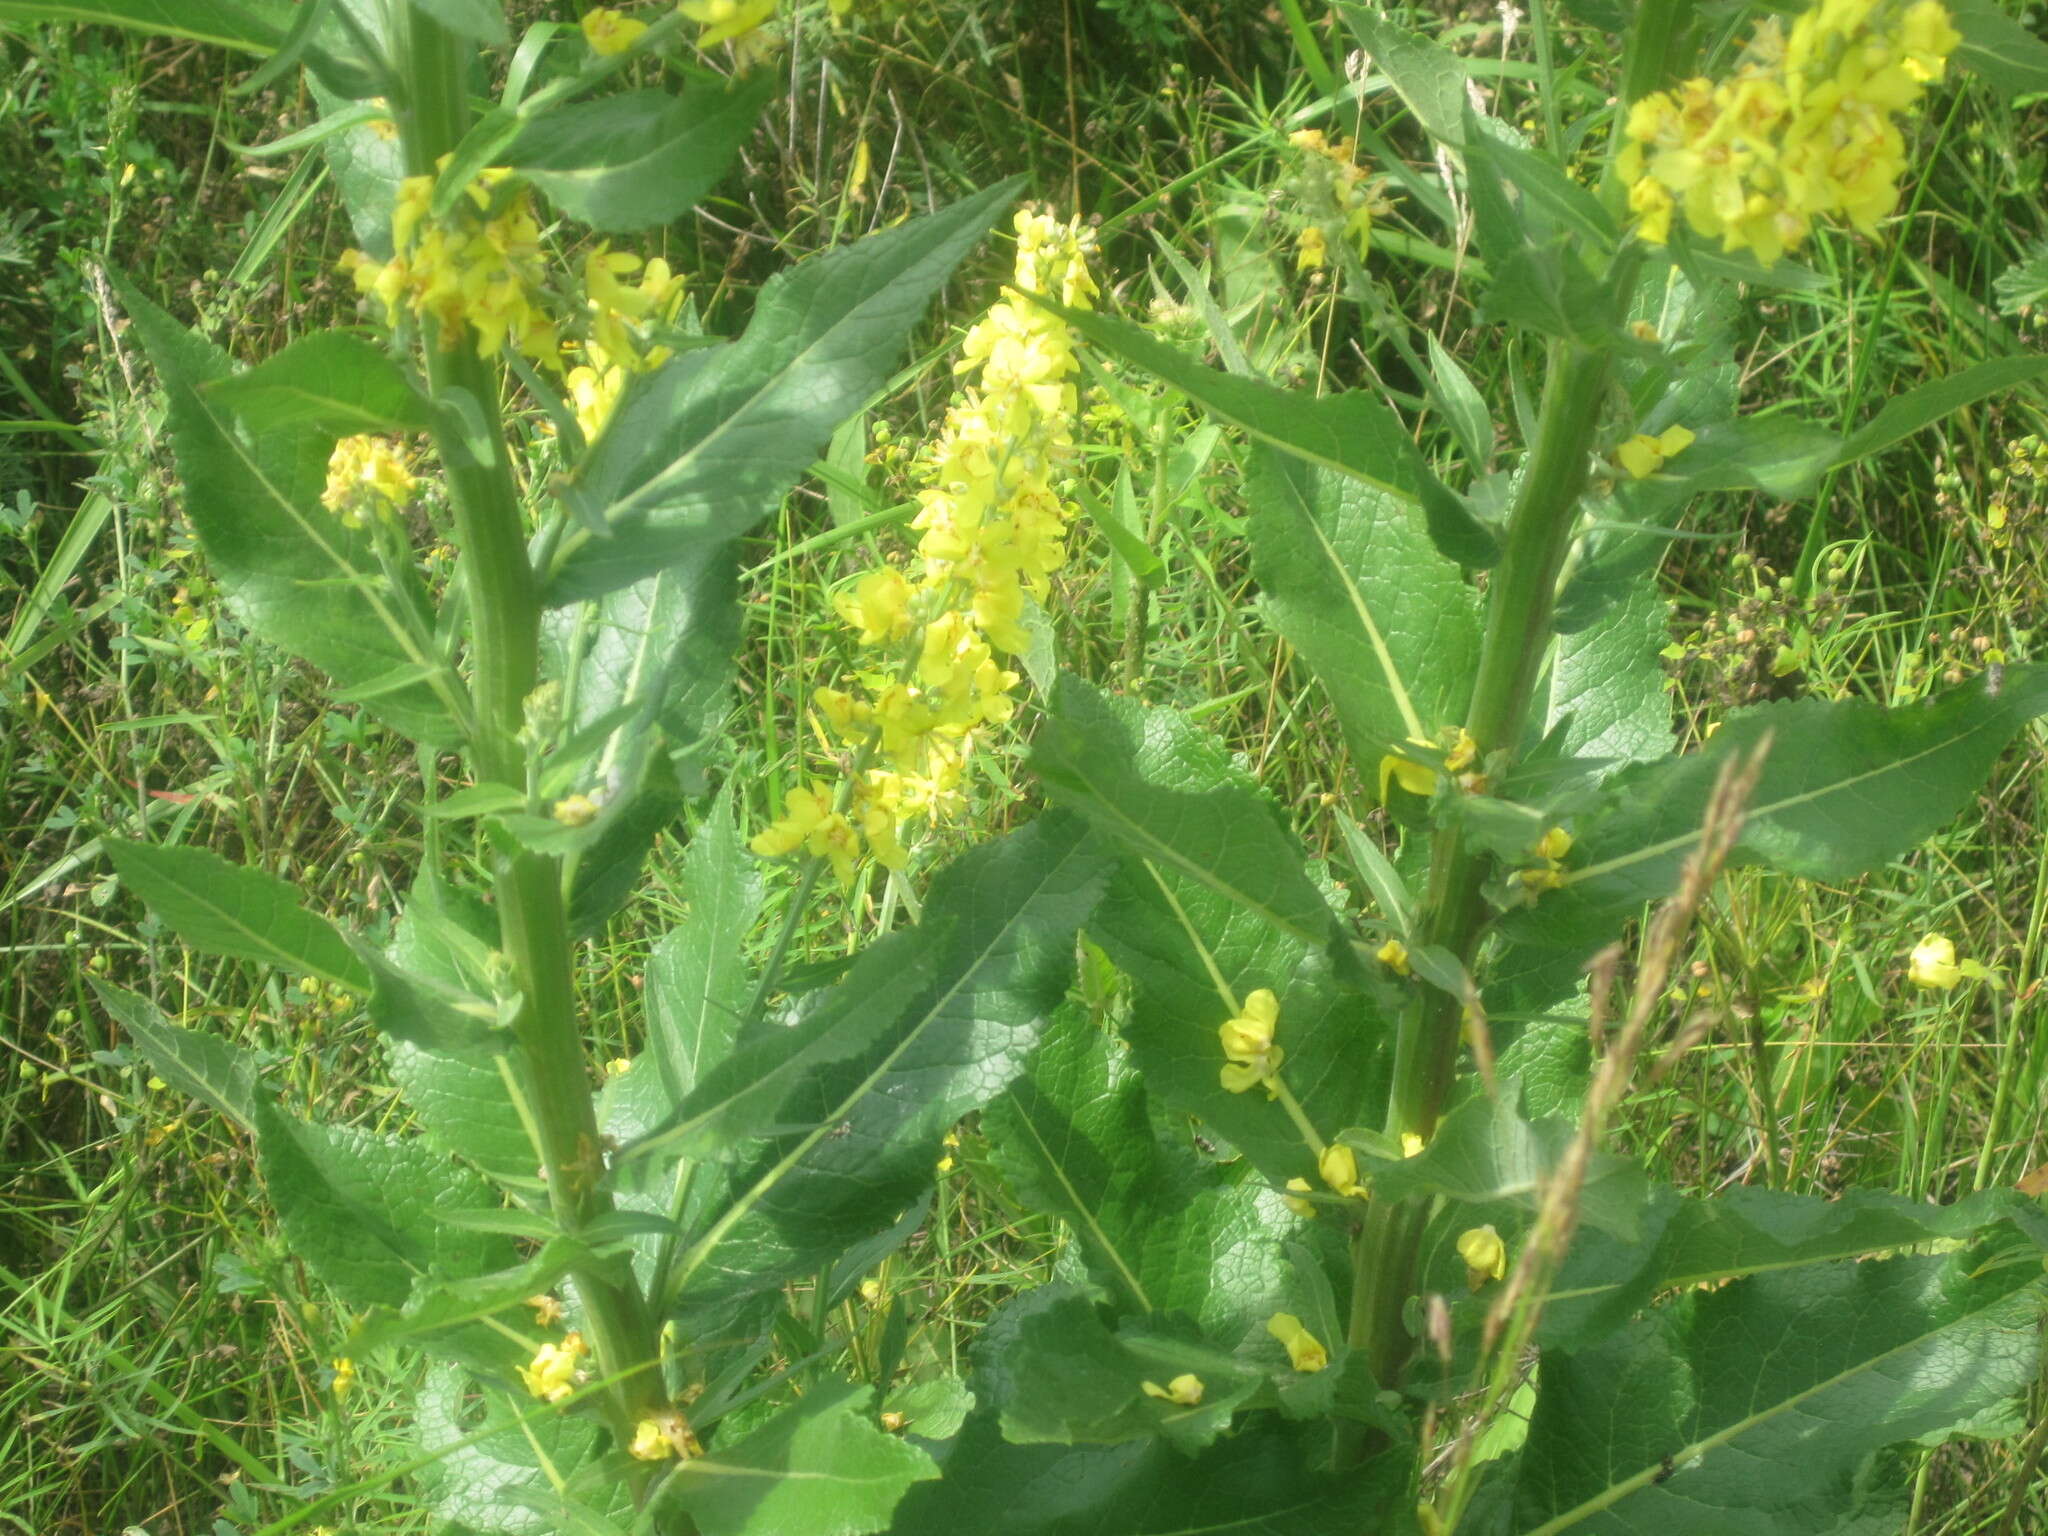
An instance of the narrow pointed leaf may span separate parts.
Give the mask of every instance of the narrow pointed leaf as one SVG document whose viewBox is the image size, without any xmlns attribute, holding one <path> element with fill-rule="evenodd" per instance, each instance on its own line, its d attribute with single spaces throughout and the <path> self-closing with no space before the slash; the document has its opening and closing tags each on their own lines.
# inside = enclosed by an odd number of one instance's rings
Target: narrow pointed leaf
<svg viewBox="0 0 2048 1536">
<path fill-rule="evenodd" d="M 251 1052 L 211 1035 L 169 1022 L 150 1000 L 93 977 L 94 988 L 101 1001 L 155 1073 L 176 1090 L 210 1106 L 244 1131 L 253 1129 L 256 1064 Z"/>
<path fill-rule="evenodd" d="M 764 889 L 754 860 L 740 844 L 730 791 L 721 795 L 693 837 L 683 860 L 681 883 L 687 909 L 683 921 L 660 940 L 650 958 L 645 983 L 649 1049 L 672 1103 L 680 1103 L 728 1054 L 752 992 L 752 972 L 746 961 L 745 942 L 759 912 Z"/>
<path fill-rule="evenodd" d="M 275 0 L 0 0 L 0 21 L 56 21 L 111 24 L 160 35 L 257 54 L 268 53 L 282 41 L 291 23 L 290 7 Z"/>
<path fill-rule="evenodd" d="M 559 603 L 597 595 L 640 580 L 700 543 L 729 541 L 769 513 L 825 449 L 834 429 L 885 383 L 908 335 L 935 294 L 1016 192 L 1008 181 L 940 211 L 808 260 L 768 281 L 745 336 L 728 346 L 687 351 L 631 385 L 612 419 L 565 492 L 608 528 L 610 536 L 575 535 L 551 576 L 549 601 Z"/>
<path fill-rule="evenodd" d="M 332 923 L 300 907 L 296 888 L 260 870 L 235 865 L 206 850 L 107 837 L 103 845 L 121 880 L 188 944 L 205 952 L 258 961 L 361 993 L 370 990 L 369 970 Z"/>
</svg>

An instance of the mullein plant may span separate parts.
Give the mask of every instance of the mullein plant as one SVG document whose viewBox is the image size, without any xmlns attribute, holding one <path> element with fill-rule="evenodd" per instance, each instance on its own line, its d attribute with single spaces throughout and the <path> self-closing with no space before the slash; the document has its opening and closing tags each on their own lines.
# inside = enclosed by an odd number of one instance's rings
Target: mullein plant
<svg viewBox="0 0 2048 1536">
<path fill-rule="evenodd" d="M 1424 386 L 1412 420 L 1372 389 L 1292 394 L 1254 375 L 1234 335 L 1217 370 L 1100 309 L 1085 230 L 992 187 L 771 279 L 737 336 L 707 335 L 655 239 L 731 166 L 773 88 L 761 64 L 805 16 L 763 0 L 601 7 L 518 38 L 485 0 L 338 0 L 327 8 L 73 0 L 66 13 L 201 35 L 308 70 L 349 213 L 367 328 L 313 336 L 242 369 L 122 281 L 115 285 L 161 378 L 186 508 L 227 598 L 252 632 L 315 664 L 349 703 L 420 744 L 431 848 L 388 935 L 344 933 L 278 878 L 188 846 L 105 837 L 119 880 L 187 943 L 361 998 L 411 1120 L 402 1133 L 302 1119 L 250 1053 L 108 983 L 103 1004 L 161 1077 L 249 1133 L 285 1239 L 352 1319 L 328 1350 L 336 1399 L 418 1352 L 413 1487 L 439 1525 L 477 1532 L 944 1533 L 1719 1531 L 1806 1534 L 1881 1523 L 1907 1446 L 2005 1431 L 2034 1376 L 2046 1221 L 2034 1200 L 1986 1182 L 1937 1207 L 1870 1192 L 1699 1196 L 1657 1183 L 1600 1144 L 1632 1085 L 1666 1075 L 1694 1032 L 1659 1050 L 1662 1000 L 1719 869 L 1735 862 L 1844 881 L 1904 853 L 1964 808 L 2005 744 L 2048 705 L 2048 673 L 2016 655 L 1910 709 L 1802 699 L 1730 715 L 1696 752 L 1675 756 L 1653 570 L 1696 496 L 1759 488 L 1782 500 L 2044 366 L 1998 359 L 1897 397 L 1854 434 L 1740 416 L 1722 315 L 1836 221 L 1878 240 L 1912 164 L 1917 108 L 1982 21 L 1931 5 L 1830 0 L 1788 25 L 1757 16 L 1732 65 L 1694 78 L 1692 6 L 1644 0 L 1623 43 L 1615 109 L 1568 140 L 1607 159 L 1576 165 L 1492 115 L 1460 57 L 1349 0 L 1334 12 L 1371 64 L 1364 99 L 1409 113 L 1450 185 L 1359 159 L 1393 124 L 1332 138 L 1336 93 L 1290 124 L 1299 268 L 1327 264 Z M 1185 717 L 1060 677 L 1036 721 L 1028 763 L 1051 809 L 927 874 L 918 831 L 960 816 L 967 756 L 1018 708 L 1016 671 L 1071 539 L 1065 493 L 1083 343 L 1239 432 L 1259 613 L 1287 642 L 1345 734 L 1315 862 L 1255 779 Z M 745 841 L 719 772 L 741 538 L 775 510 L 840 424 L 878 396 L 927 302 L 1006 213 L 1016 234 L 1012 283 L 963 344 L 962 391 L 920 459 L 914 550 L 836 594 L 859 663 L 813 691 L 806 778 Z M 867 1276 L 920 1226 L 964 1115 L 981 1114 L 976 1168 L 1073 1235 L 1052 1280 L 995 1306 L 964 1375 L 908 1352 L 909 1320 Z M 595 1054 L 576 945 L 621 909 L 656 834 L 685 824 L 684 921 L 653 944 L 629 1057 Z M 1373 267 L 1391 248 L 1464 267 L 1513 384 L 1515 435 L 1440 344 L 1418 351 Z M 784 974 L 807 904 L 872 861 L 922 898 L 824 979 Z M 1946 991 L 1966 966 L 1930 934 L 1894 984 Z M 830 1319 L 857 1297 L 890 1311 L 841 1370 Z M 772 859 L 795 861 L 777 937 L 754 947 Z M 446 594 L 422 577 L 421 545 L 455 550 Z M 327 1520 L 349 1493 L 321 1491 L 290 1518 Z M 2015 52 L 1994 26 L 1972 56 Z"/>
</svg>

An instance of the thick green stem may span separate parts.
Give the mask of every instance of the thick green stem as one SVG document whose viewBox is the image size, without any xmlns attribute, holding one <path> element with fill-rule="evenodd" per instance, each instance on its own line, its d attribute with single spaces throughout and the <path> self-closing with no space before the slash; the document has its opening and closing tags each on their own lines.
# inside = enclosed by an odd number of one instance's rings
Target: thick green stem
<svg viewBox="0 0 2048 1536">
<path fill-rule="evenodd" d="M 1467 727 L 1489 777 L 1504 773 L 1526 727 L 1531 699 L 1548 650 L 1556 584 L 1574 534 L 1610 364 L 1607 352 L 1565 342 L 1552 342 L 1535 442 L 1511 509 L 1502 559 L 1490 576 L 1484 637 Z M 1349 1343 L 1368 1352 L 1377 1381 L 1392 1384 L 1413 1348 L 1401 1311 L 1413 1286 L 1425 1210 L 1419 1203 L 1375 1202 L 1357 1242 Z M 1387 1132 L 1427 1140 L 1436 1127 L 1453 1084 L 1463 1021 L 1458 1000 L 1440 989 L 1423 987 L 1399 1023 Z M 1457 826 L 1439 827 L 1432 844 L 1430 878 L 1416 928 L 1421 942 L 1446 949 L 1470 970 L 1486 919 L 1487 858 L 1468 847 Z"/>
<path fill-rule="evenodd" d="M 472 628 L 471 650 L 477 718 L 471 749 L 472 767 L 479 780 L 519 785 L 528 777 L 521 735 L 527 698 L 538 682 L 540 605 L 498 406 L 498 371 L 476 356 L 467 335 L 425 337 L 428 380 L 441 412 L 434 433 L 446 471 Z M 522 996 L 513 1029 L 522 1057 L 521 1089 L 532 1116 L 553 1213 L 564 1232 L 576 1233 L 611 1206 L 600 1186 L 603 1162 L 579 1022 L 559 860 L 507 844 L 499 849 L 494 872 L 503 950 Z M 655 1333 L 647 1306 L 634 1288 L 606 1272 L 586 1268 L 571 1272 L 600 1374 L 621 1379 L 609 1399 L 615 1422 L 624 1427 L 660 1405 Z M 402 66 L 407 99 L 401 104 L 409 172 L 426 175 L 459 140 L 468 120 L 461 49 L 443 29 L 415 9 L 406 14 Z"/>
</svg>

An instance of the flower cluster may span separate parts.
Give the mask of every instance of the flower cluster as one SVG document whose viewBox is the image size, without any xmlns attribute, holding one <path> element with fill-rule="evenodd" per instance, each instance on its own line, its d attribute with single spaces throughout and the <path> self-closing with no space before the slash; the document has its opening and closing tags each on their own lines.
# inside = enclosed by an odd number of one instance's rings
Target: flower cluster
<svg viewBox="0 0 2048 1536">
<path fill-rule="evenodd" d="M 529 1365 L 517 1367 L 520 1376 L 532 1396 L 551 1403 L 559 1402 L 573 1391 L 580 1362 L 589 1350 L 580 1333 L 569 1332 L 559 1345 L 551 1341 L 540 1346 Z"/>
<path fill-rule="evenodd" d="M 1296 261 L 1298 271 L 1320 270 L 1326 263 L 1331 237 L 1353 243 L 1361 260 L 1369 253 L 1373 220 L 1393 210 L 1384 192 L 1385 178 L 1370 175 L 1357 162 L 1354 142 L 1343 137 L 1332 143 L 1321 130 L 1306 127 L 1291 134 L 1289 142 L 1305 154 L 1301 191 L 1304 203 L 1317 213 L 1297 234 Z"/>
<path fill-rule="evenodd" d="M 1678 210 L 1696 235 L 1720 240 L 1724 251 L 1751 250 L 1766 266 L 1805 241 L 1816 218 L 1839 215 L 1867 234 L 1896 207 L 1906 154 L 1897 118 L 1912 108 L 1961 40 L 1940 0 L 1822 0 L 1785 30 L 1774 18 L 1761 24 L 1731 76 L 1717 83 L 1700 77 L 1639 99 L 1629 111 L 1618 169 L 1644 239 L 1661 245 Z"/>
<path fill-rule="evenodd" d="M 604 430 L 629 375 L 656 368 L 673 354 L 650 339 L 650 328 L 673 321 L 683 299 L 683 281 L 662 258 L 647 259 L 600 244 L 583 259 L 583 314 L 569 341 L 539 297 L 543 286 L 538 224 L 526 188 L 508 184 L 511 171 L 494 167 L 481 172 L 449 219 L 432 220 L 430 213 L 435 177 L 422 175 L 402 181 L 392 219 L 393 257 L 382 264 L 354 249 L 344 253 L 339 264 L 361 291 L 382 301 L 387 322 L 395 325 L 402 313 L 436 321 L 439 346 L 454 347 L 470 329 L 479 357 L 489 357 L 509 343 L 532 361 L 559 375 L 566 400 L 587 445 Z M 363 480 L 387 463 L 366 464 L 369 439 L 347 439 L 338 447 L 329 474 L 329 498 L 343 498 L 350 473 Z M 398 483 L 388 475 L 375 488 Z"/>
<path fill-rule="evenodd" d="M 1528 850 L 1532 857 L 1541 861 L 1538 865 L 1517 871 L 1517 877 L 1531 898 L 1545 891 L 1560 888 L 1564 882 L 1564 861 L 1573 847 L 1573 838 L 1563 827 L 1552 826 Z"/>
<path fill-rule="evenodd" d="M 362 435 L 340 438 L 330 455 L 321 503 L 351 528 L 365 528 L 378 519 L 392 517 L 411 500 L 416 482 L 394 445 L 384 438 Z"/>
<path fill-rule="evenodd" d="M 753 851 L 773 857 L 801 851 L 830 859 L 842 883 L 850 882 L 863 849 L 887 868 L 904 867 L 903 824 L 912 818 L 940 819 L 957 805 L 963 767 L 977 732 L 1010 719 L 1019 676 L 997 661 L 997 653 L 1020 654 L 1029 644 L 1023 621 L 1027 595 L 1042 601 L 1067 556 L 1066 537 L 1073 510 L 1055 488 L 1061 468 L 1072 453 L 1078 367 L 1068 326 L 1030 301 L 1030 295 L 1053 295 L 1069 307 L 1086 308 L 1098 291 L 1086 265 L 1093 237 L 1078 224 L 1026 211 L 1018 215 L 1013 287 L 967 335 L 956 372 L 972 376 L 919 461 L 916 574 L 889 565 L 866 573 L 834 600 L 838 613 L 873 657 L 849 689 L 821 688 L 813 695 L 822 726 L 862 763 L 843 810 L 832 786 L 821 780 L 789 793 L 782 817 L 752 840 Z"/>
<path fill-rule="evenodd" d="M 430 215 L 436 176 L 419 174 L 402 180 L 391 220 L 392 258 L 380 264 L 359 251 L 345 251 L 340 264 L 361 291 L 382 301 L 388 324 L 396 324 L 402 311 L 435 324 L 442 348 L 458 347 L 466 330 L 473 331 L 478 356 L 489 358 L 509 343 L 535 362 L 551 362 L 559 346 L 556 328 L 539 301 L 540 227 L 528 190 L 512 181 L 509 169 L 494 166 L 479 173 L 451 218 L 434 219 Z"/>
</svg>

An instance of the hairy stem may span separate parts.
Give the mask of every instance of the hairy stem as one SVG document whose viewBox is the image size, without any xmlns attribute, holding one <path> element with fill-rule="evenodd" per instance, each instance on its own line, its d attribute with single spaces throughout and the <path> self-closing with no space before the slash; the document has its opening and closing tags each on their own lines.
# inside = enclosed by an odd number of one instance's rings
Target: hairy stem
<svg viewBox="0 0 2048 1536">
<path fill-rule="evenodd" d="M 526 700 L 538 681 L 539 598 L 498 406 L 498 369 L 477 357 L 467 335 L 424 337 L 428 379 L 437 404 L 435 437 L 446 471 L 471 622 L 476 723 L 471 743 L 472 767 L 479 780 L 523 785 L 527 777 L 521 734 Z M 575 1233 L 611 1206 L 600 1186 L 603 1161 L 581 1037 L 559 858 L 534 854 L 507 842 L 498 847 L 493 871 L 503 948 L 522 997 L 512 1028 L 522 1050 L 522 1090 L 532 1111 L 552 1211 L 564 1232 Z M 468 118 L 463 49 L 439 26 L 415 8 L 401 16 L 404 99 L 400 106 L 409 173 L 428 175 L 460 139 Z M 636 1289 L 607 1272 L 585 1267 L 571 1274 L 601 1376 L 618 1379 L 608 1403 L 616 1425 L 625 1427 L 660 1404 L 651 1316 Z M 447 407 L 466 396 L 460 417 Z"/>
<path fill-rule="evenodd" d="M 1535 442 L 1510 512 L 1503 558 L 1490 576 L 1484 637 L 1467 725 L 1489 777 L 1504 774 L 1526 727 L 1533 692 L 1548 652 L 1556 583 L 1576 528 L 1578 501 L 1588 478 L 1590 454 L 1611 366 L 1606 352 L 1562 341 L 1551 343 Z M 1413 1347 L 1401 1313 L 1413 1286 L 1425 1209 L 1420 1203 L 1375 1202 L 1357 1239 L 1349 1343 L 1368 1352 L 1376 1381 L 1392 1384 Z M 1387 1130 L 1391 1135 L 1427 1138 L 1433 1133 L 1454 1082 L 1462 1019 L 1458 1000 L 1440 989 L 1423 987 L 1399 1022 Z M 1487 858 L 1468 847 L 1458 826 L 1443 826 L 1433 836 L 1429 881 L 1416 928 L 1422 943 L 1445 948 L 1470 970 L 1485 923 Z"/>
</svg>

